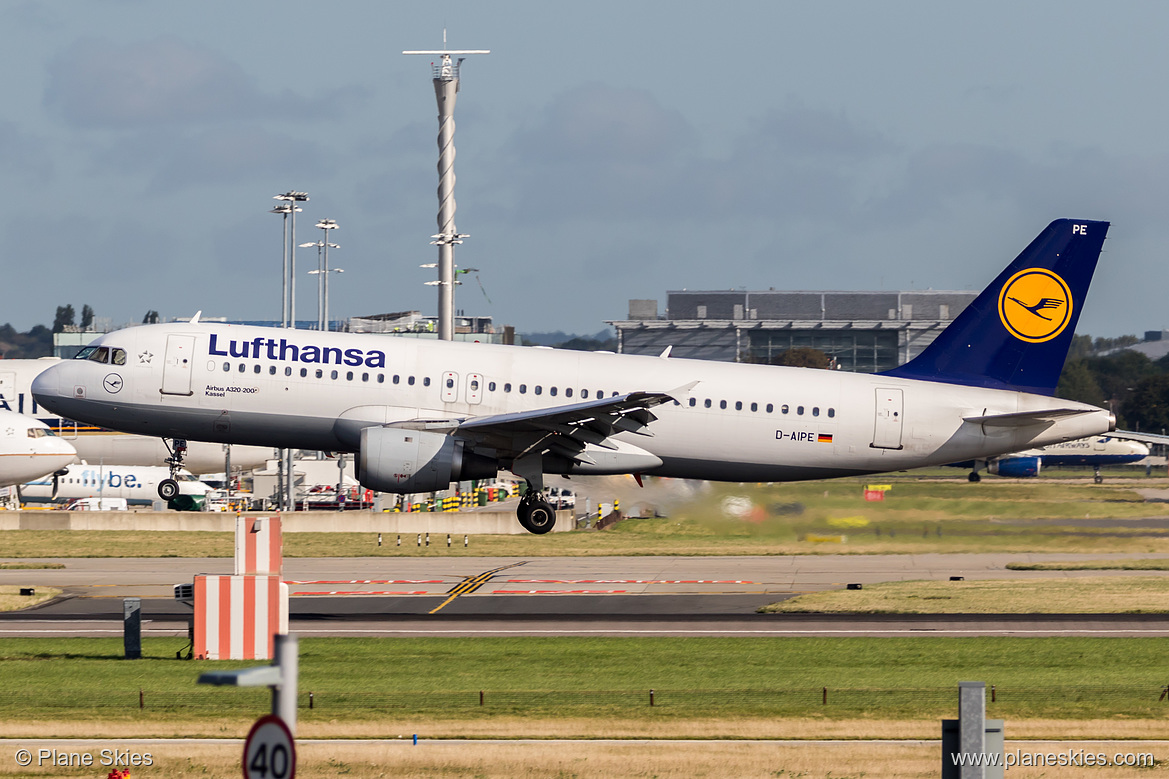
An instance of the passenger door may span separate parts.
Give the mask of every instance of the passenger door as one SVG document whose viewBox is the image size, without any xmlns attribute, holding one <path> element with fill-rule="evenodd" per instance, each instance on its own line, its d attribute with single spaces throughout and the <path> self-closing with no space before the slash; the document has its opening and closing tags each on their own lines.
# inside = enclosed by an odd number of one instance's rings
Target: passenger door
<svg viewBox="0 0 1169 779">
<path fill-rule="evenodd" d="M 876 388 L 876 397 L 875 426 L 872 448 L 891 449 L 902 449 L 903 409 L 903 393 L 902 389 L 886 388 Z"/>
<path fill-rule="evenodd" d="M 164 394 L 189 396 L 193 394 L 191 387 L 195 336 L 172 334 L 168 336 L 164 362 L 161 392 Z"/>
</svg>

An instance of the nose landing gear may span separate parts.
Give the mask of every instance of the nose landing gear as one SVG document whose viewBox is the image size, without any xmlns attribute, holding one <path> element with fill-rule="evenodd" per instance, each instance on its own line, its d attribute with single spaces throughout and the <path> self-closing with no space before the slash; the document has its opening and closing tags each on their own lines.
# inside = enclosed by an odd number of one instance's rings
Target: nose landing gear
<svg viewBox="0 0 1169 779">
<path fill-rule="evenodd" d="M 186 440 L 175 438 L 172 446 L 168 444 L 168 450 L 172 455 L 164 460 L 169 468 L 170 477 L 159 482 L 157 489 L 158 495 L 163 499 L 169 502 L 179 495 L 179 485 L 174 477 L 183 466 L 183 461 L 188 447 Z M 163 439 L 165 445 L 167 439 Z"/>
</svg>

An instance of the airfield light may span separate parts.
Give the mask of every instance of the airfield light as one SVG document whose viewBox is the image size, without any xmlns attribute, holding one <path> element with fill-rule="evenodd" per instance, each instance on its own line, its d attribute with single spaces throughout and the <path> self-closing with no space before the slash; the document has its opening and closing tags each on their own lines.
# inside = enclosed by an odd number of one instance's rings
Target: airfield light
<svg viewBox="0 0 1169 779">
<path fill-rule="evenodd" d="M 286 193 L 276 195 L 273 199 L 281 201 L 271 212 L 282 214 L 284 218 L 283 242 L 282 327 L 296 328 L 295 297 L 295 223 L 296 213 L 303 210 L 296 204 L 309 201 L 308 193 L 289 189 Z M 293 449 L 280 450 L 280 465 L 278 480 L 283 510 L 295 510 L 295 491 L 293 465 Z"/>
</svg>

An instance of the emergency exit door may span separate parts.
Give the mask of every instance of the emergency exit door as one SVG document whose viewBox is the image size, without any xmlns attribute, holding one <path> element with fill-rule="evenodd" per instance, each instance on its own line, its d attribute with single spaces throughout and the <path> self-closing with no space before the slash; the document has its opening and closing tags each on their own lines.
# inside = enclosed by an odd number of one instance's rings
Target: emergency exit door
<svg viewBox="0 0 1169 779">
<path fill-rule="evenodd" d="M 870 447 L 885 449 L 902 449 L 903 413 L 903 393 L 902 389 L 886 388 L 876 388 L 875 427 L 873 441 Z"/>
</svg>

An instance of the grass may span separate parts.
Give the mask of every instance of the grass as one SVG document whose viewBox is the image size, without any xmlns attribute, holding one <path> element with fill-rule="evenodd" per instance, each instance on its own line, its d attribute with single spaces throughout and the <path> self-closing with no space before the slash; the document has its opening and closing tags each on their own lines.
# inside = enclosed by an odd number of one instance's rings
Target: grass
<svg viewBox="0 0 1169 779">
<path fill-rule="evenodd" d="M 989 708 L 991 717 L 1087 719 L 1163 717 L 1165 639 L 917 638 L 527 638 L 301 639 L 300 715 L 305 735 L 342 723 L 341 734 L 362 727 L 367 735 L 393 736 L 412 719 L 459 724 L 469 736 L 498 718 L 535 727 L 547 717 L 575 719 L 583 731 L 567 735 L 621 734 L 623 722 L 680 723 L 696 719 L 735 722 L 741 718 L 916 719 L 953 715 L 957 682 L 976 678 L 997 686 L 997 701 Z M 0 717 L 13 735 L 61 735 L 52 731 L 19 732 L 21 723 L 72 720 L 136 726 L 142 735 L 178 728 L 187 735 L 231 734 L 268 707 L 267 689 L 198 687 L 194 680 L 202 671 L 255 665 L 250 662 L 188 662 L 174 659 L 183 642 L 177 639 L 145 639 L 143 660 L 124 661 L 120 639 L 5 639 L 0 645 Z M 649 707 L 648 689 L 655 689 L 655 706 Z M 523 736 L 527 726 L 517 726 L 512 735 Z"/>
<path fill-rule="evenodd" d="M 1006 568 L 1012 570 L 1039 571 L 1115 570 L 1136 571 L 1156 571 L 1169 570 L 1169 559 L 1159 558 L 1152 559 L 1064 561 L 1040 562 L 1031 563 L 1013 562 L 1007 564 Z"/>
<path fill-rule="evenodd" d="M 456 532 L 454 546 L 447 550 L 443 535 L 432 536 L 432 546 L 418 548 L 414 535 L 383 537 L 383 546 L 377 546 L 377 534 L 299 533 L 284 536 L 287 557 L 414 556 L 490 556 L 691 555 L 972 552 L 1169 553 L 1169 527 L 1150 526 L 1137 520 L 1169 517 L 1169 502 L 1144 500 L 1136 488 L 1166 487 L 1166 479 L 1126 478 L 1099 485 L 1075 480 L 985 480 L 980 484 L 908 474 L 882 477 L 761 485 L 718 484 L 696 492 L 681 483 L 659 480 L 643 491 L 619 481 L 613 491 L 627 510 L 636 510 L 643 498 L 664 509 L 667 518 L 627 520 L 606 531 L 506 536 L 473 536 L 465 550 Z M 233 534 L 208 532 L 2 531 L 0 545 L 8 558 L 104 557 L 230 557 L 233 551 Z M 864 502 L 862 492 L 866 483 L 893 484 L 883 502 Z"/>
<path fill-rule="evenodd" d="M 15 562 L 0 562 L 0 570 L 37 570 L 64 569 L 65 565 L 60 563 L 40 562 L 17 563 Z"/>
<path fill-rule="evenodd" d="M 35 587 L 35 595 L 29 596 L 19 594 L 21 587 L 17 585 L 0 585 L 0 612 L 13 611 L 29 608 L 52 599 L 61 594 L 61 590 L 47 587 Z"/>
<path fill-rule="evenodd" d="M 1085 577 L 1070 579 L 983 580 L 971 581 L 902 581 L 866 585 L 863 590 L 838 590 L 810 593 L 763 607 L 758 611 L 768 613 L 959 614 L 1093 614 L 1116 613 L 1164 613 L 1169 611 L 1169 577 Z"/>
</svg>

